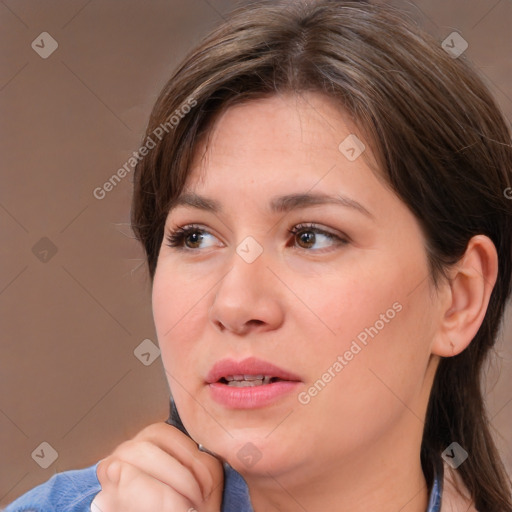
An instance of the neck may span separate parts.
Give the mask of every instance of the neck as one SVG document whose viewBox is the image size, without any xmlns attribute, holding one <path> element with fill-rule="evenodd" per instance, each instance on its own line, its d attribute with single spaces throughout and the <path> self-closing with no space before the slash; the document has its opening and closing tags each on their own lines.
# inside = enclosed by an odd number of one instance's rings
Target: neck
<svg viewBox="0 0 512 512">
<path fill-rule="evenodd" d="M 419 420 L 410 417 L 406 421 L 409 425 L 404 429 L 410 433 L 407 440 L 402 429 L 398 429 L 397 433 L 386 441 L 380 438 L 362 448 L 344 459 L 338 458 L 332 464 L 311 461 L 303 466 L 279 473 L 260 475 L 243 475 L 248 485 L 252 504 L 255 512 L 295 512 L 303 510 L 321 510 L 325 512 L 366 512 L 373 509 L 383 512 L 426 512 L 429 494 L 420 461 L 421 429 L 415 427 L 415 435 L 411 436 L 411 424 Z"/>
</svg>

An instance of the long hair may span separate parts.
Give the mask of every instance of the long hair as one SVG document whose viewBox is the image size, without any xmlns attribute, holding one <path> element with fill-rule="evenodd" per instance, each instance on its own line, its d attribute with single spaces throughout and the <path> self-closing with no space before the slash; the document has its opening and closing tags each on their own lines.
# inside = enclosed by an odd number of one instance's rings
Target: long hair
<svg viewBox="0 0 512 512">
<path fill-rule="evenodd" d="M 167 212 L 186 184 L 192 158 L 200 140 L 210 130 L 216 117 L 231 105 L 284 92 L 318 91 L 337 101 L 350 116 L 376 154 L 381 175 L 417 219 L 425 236 L 431 282 L 437 287 L 449 267 L 462 258 L 470 238 L 480 233 L 489 237 L 496 246 L 499 262 L 498 276 L 483 323 L 467 349 L 453 357 L 441 358 L 429 399 L 421 449 L 422 466 L 428 485 L 432 485 L 434 465 L 447 446 L 456 440 L 469 454 L 468 459 L 457 469 L 478 510 L 489 512 L 511 511 L 510 482 L 491 435 L 481 387 L 483 362 L 494 344 L 511 290 L 512 254 L 512 201 L 504 194 L 511 187 L 512 149 L 509 127 L 482 80 L 462 56 L 454 59 L 434 39 L 390 7 L 362 2 L 337 0 L 299 1 L 260 1 L 238 9 L 188 54 L 163 89 L 150 116 L 144 144 L 151 148 L 135 168 L 131 226 L 144 247 L 150 276 L 153 280 Z"/>
</svg>

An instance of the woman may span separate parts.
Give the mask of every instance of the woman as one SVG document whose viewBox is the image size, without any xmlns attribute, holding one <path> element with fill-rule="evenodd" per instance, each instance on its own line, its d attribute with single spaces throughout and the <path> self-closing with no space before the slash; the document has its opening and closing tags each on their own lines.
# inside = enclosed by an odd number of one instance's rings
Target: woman
<svg viewBox="0 0 512 512">
<path fill-rule="evenodd" d="M 173 397 L 171 424 L 153 424 L 91 468 L 61 474 L 12 503 L 6 510 L 181 511 L 292 511 L 299 510 L 396 511 L 511 511 L 510 482 L 491 437 L 480 385 L 481 367 L 496 338 L 511 287 L 512 203 L 507 197 L 512 183 L 512 151 L 508 127 L 486 88 L 461 57 L 456 59 L 390 9 L 361 2 L 321 0 L 317 2 L 261 2 L 239 10 L 189 54 L 163 90 L 151 115 L 136 171 L 132 213 L 133 229 L 145 248 L 153 289 L 153 313 L 164 365 Z"/>
</svg>

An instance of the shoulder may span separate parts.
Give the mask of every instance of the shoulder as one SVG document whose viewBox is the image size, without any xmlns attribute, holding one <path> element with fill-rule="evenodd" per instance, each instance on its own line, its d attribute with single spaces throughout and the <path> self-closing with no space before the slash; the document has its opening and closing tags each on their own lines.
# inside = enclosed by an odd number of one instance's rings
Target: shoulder
<svg viewBox="0 0 512 512">
<path fill-rule="evenodd" d="M 478 512 L 474 505 L 469 492 L 462 480 L 457 471 L 447 464 L 443 462 L 444 468 L 444 472 L 443 487 L 441 512 Z"/>
<path fill-rule="evenodd" d="M 46 482 L 32 489 L 17 499 L 5 508 L 3 512 L 90 512 L 90 505 L 95 495 L 102 489 L 97 477 L 96 470 L 98 463 L 88 468 L 57 473 Z"/>
</svg>

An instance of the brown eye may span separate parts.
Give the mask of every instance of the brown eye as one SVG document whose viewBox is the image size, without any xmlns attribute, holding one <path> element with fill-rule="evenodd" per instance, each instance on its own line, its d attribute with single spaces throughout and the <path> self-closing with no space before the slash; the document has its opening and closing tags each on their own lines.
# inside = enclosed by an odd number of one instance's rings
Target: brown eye
<svg viewBox="0 0 512 512">
<path fill-rule="evenodd" d="M 345 245 L 349 243 L 348 238 L 344 238 L 313 225 L 307 225 L 301 224 L 287 231 L 293 236 L 296 243 L 295 247 L 313 252 L 324 252 L 320 250 L 334 246 Z M 189 226 L 179 227 L 170 233 L 166 235 L 167 245 L 177 250 L 192 251 L 196 251 L 202 248 L 201 246 L 208 237 L 213 235 L 206 230 L 198 226 L 192 225 Z M 320 245 L 320 247 L 313 249 L 314 245 Z"/>
<path fill-rule="evenodd" d="M 319 249 L 335 245 L 344 245 L 348 243 L 348 240 L 318 227 L 312 224 L 308 225 L 301 224 L 288 231 L 293 235 L 297 241 L 299 248 L 310 250 L 316 243 L 321 244 L 323 238 L 329 241 L 326 245 L 325 243 L 318 249 L 314 249 L 309 252 L 321 252 Z"/>
<path fill-rule="evenodd" d="M 305 230 L 307 231 L 303 231 L 298 234 L 298 239 L 299 241 L 307 246 L 303 248 L 309 248 L 314 244 L 316 240 L 316 236 L 314 232 L 311 230 Z"/>
<path fill-rule="evenodd" d="M 202 242 L 209 233 L 203 229 L 193 225 L 178 228 L 166 236 L 168 246 L 178 249 L 185 250 L 192 250 L 199 249 Z"/>
<path fill-rule="evenodd" d="M 184 234 L 184 239 L 185 243 L 190 240 L 192 245 L 196 244 L 200 244 L 203 238 L 203 234 L 198 231 L 191 231 L 191 232 L 185 235 Z M 186 244 L 187 247 L 192 248 L 198 248 L 194 246 L 190 247 L 191 246 Z"/>
</svg>

